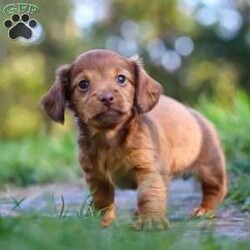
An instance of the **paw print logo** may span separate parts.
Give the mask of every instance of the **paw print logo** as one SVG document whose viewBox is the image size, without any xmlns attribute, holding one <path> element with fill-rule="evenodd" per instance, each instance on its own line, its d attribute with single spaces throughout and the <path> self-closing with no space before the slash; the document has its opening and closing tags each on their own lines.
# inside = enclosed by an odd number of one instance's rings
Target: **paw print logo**
<svg viewBox="0 0 250 250">
<path fill-rule="evenodd" d="M 5 27 L 9 29 L 9 36 L 11 39 L 15 39 L 19 37 L 22 37 L 26 39 L 30 39 L 32 36 L 32 28 L 35 28 L 37 25 L 37 21 L 34 19 L 30 19 L 29 15 L 25 14 L 24 13 L 21 17 L 17 14 L 14 14 L 11 19 L 9 19 L 5 20 L 4 25 Z"/>
</svg>

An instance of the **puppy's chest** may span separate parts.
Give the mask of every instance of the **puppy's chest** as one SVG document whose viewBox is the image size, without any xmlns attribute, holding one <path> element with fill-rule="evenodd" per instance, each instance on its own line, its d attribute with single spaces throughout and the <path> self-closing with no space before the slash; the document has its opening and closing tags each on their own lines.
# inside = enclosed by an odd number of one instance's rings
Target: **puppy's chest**
<svg viewBox="0 0 250 250">
<path fill-rule="evenodd" d="M 102 148 L 96 151 L 94 158 L 94 167 L 98 169 L 104 177 L 104 178 L 108 178 L 112 183 L 120 188 L 136 188 L 135 185 L 135 180 L 134 176 L 133 171 L 126 156 L 123 151 L 123 150 L 118 147 L 114 148 Z"/>
</svg>

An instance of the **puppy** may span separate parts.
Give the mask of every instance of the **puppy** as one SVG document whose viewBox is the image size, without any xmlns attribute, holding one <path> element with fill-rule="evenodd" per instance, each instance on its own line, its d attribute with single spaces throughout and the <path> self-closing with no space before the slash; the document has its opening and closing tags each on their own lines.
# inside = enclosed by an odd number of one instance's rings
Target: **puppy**
<svg viewBox="0 0 250 250">
<path fill-rule="evenodd" d="M 79 161 L 85 174 L 85 178 L 93 197 L 93 208 L 103 211 L 101 226 L 107 227 L 115 220 L 114 187 L 126 189 L 138 189 L 138 205 L 135 225 L 138 230 L 145 227 L 163 229 L 167 227 L 166 211 L 168 184 L 172 177 L 185 171 L 191 171 L 196 174 L 201 183 L 203 198 L 198 208 L 194 209 L 193 214 L 197 216 L 205 215 L 213 211 L 223 199 L 227 190 L 227 181 L 224 156 L 215 130 L 212 124 L 197 112 L 168 97 L 162 95 L 162 87 L 144 71 L 140 61 L 135 58 L 125 58 L 111 51 L 105 50 L 92 50 L 78 56 L 71 64 L 60 67 L 57 72 L 55 82 L 49 91 L 42 99 L 42 104 L 47 115 L 56 122 L 63 123 L 65 108 L 68 107 L 74 115 L 79 131 L 78 145 L 79 149 Z"/>
</svg>

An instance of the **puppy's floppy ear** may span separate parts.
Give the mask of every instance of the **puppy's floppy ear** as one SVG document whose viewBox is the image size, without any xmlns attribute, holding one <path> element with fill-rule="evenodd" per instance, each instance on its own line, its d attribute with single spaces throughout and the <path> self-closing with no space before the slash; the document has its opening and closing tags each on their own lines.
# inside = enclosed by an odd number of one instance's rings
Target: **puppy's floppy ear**
<svg viewBox="0 0 250 250">
<path fill-rule="evenodd" d="M 163 89 L 161 85 L 155 80 L 149 76 L 143 68 L 142 63 L 142 61 L 137 57 L 139 56 L 133 56 L 133 57 L 129 59 L 134 63 L 135 75 L 136 87 L 135 85 L 136 90 L 135 95 L 135 106 L 138 112 L 142 114 L 147 112 L 151 110 L 158 102 L 160 96 L 163 91 Z"/>
<path fill-rule="evenodd" d="M 70 65 L 63 65 L 57 70 L 56 75 L 56 79 L 54 83 L 46 95 L 42 98 L 41 103 L 44 109 L 46 114 L 54 121 L 63 124 L 64 122 L 64 115 L 66 104 L 66 88 L 69 83 L 69 77 Z"/>
</svg>

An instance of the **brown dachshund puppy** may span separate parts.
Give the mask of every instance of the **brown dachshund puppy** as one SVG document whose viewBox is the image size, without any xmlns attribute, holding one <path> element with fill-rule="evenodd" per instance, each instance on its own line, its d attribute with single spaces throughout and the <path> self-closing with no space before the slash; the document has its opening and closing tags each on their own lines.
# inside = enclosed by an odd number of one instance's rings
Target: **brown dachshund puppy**
<svg viewBox="0 0 250 250">
<path fill-rule="evenodd" d="M 63 123 L 65 108 L 68 107 L 74 114 L 79 131 L 79 160 L 85 174 L 85 178 L 91 191 L 95 208 L 103 211 L 102 227 L 109 226 L 115 219 L 114 191 L 115 187 L 138 190 L 138 206 L 136 224 L 136 228 L 140 229 L 146 226 L 162 229 L 167 227 L 166 212 L 168 182 L 173 176 L 185 171 L 189 170 L 196 174 L 201 182 L 203 194 L 203 198 L 199 207 L 194 210 L 193 214 L 197 216 L 205 215 L 213 211 L 225 196 L 227 188 L 227 180 L 223 153 L 215 130 L 212 124 L 197 112 L 166 96 L 162 95 L 162 87 L 144 71 L 139 60 L 135 58 L 128 59 L 108 50 L 92 50 L 77 57 L 71 64 L 60 67 L 57 72 L 56 81 L 42 101 L 43 106 L 48 116 L 56 122 Z"/>
</svg>

